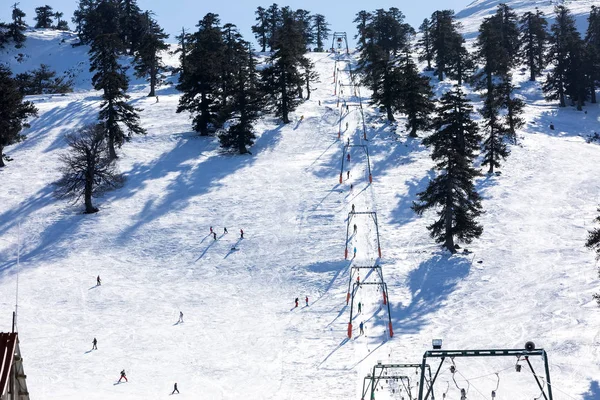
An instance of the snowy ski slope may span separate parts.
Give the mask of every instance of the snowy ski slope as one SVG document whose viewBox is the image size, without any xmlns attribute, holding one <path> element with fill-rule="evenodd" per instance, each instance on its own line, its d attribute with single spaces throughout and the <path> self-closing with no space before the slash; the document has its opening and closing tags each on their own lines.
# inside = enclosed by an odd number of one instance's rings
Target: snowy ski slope
<svg viewBox="0 0 600 400">
<path fill-rule="evenodd" d="M 166 399 L 177 381 L 183 399 L 251 399 L 360 398 L 363 378 L 376 362 L 418 363 L 433 338 L 444 338 L 444 349 L 519 348 L 530 339 L 549 353 L 555 399 L 600 399 L 600 313 L 590 296 L 598 287 L 593 255 L 582 246 L 600 200 L 600 146 L 585 143 L 585 136 L 598 129 L 599 107 L 588 105 L 585 114 L 544 102 L 538 86 L 519 74 L 520 93 L 527 101 L 527 124 L 498 176 L 480 178 L 478 188 L 484 197 L 483 237 L 467 247 L 473 253 L 451 256 L 439 250 L 425 231 L 434 214 L 416 217 L 409 207 L 434 173 L 428 151 L 398 127 L 385 124 L 381 116 L 367 104 L 368 91 L 358 87 L 364 106 L 368 142 L 362 137 L 362 121 L 353 89 L 345 86 L 341 98 L 351 107 L 340 115 L 332 72 L 339 66 L 341 83 L 350 84 L 348 68 L 352 58 L 310 53 L 321 78 L 310 100 L 299 107 L 291 124 L 283 126 L 270 118 L 261 119 L 252 157 L 223 154 L 213 139 L 198 138 L 191 130 L 188 117 L 175 113 L 179 94 L 170 86 L 159 88 L 160 103 L 146 97 L 147 87 L 141 80 L 132 83 L 132 102 L 143 109 L 142 121 L 149 135 L 135 138 L 122 149 L 119 165 L 129 180 L 124 188 L 97 200 L 101 213 L 82 216 L 80 207 L 53 199 L 51 183 L 59 177 L 58 155 L 65 151 L 64 133 L 96 118 L 100 94 L 89 90 L 87 66 L 82 67 L 73 95 L 31 97 L 41 111 L 24 142 L 6 149 L 14 160 L 0 172 L 4 190 L 0 191 L 0 328 L 9 330 L 17 277 L 16 246 L 19 223 L 22 241 L 19 280 L 19 329 L 29 389 L 35 399 Z M 499 382 L 496 399 L 531 399 L 541 394 L 530 372 L 515 373 L 514 359 L 456 359 L 455 385 L 447 363 L 438 380 L 436 398 L 460 399 L 458 387 L 468 388 L 468 399 L 487 398 Z M 362 313 L 354 315 L 352 340 L 346 337 L 350 313 L 346 300 L 351 266 L 380 263 L 389 291 L 394 337 L 388 338 L 387 312 L 376 286 L 361 286 L 354 300 L 363 303 Z M 349 260 L 344 260 L 346 226 L 352 203 L 358 211 L 377 211 L 382 254 L 379 260 L 373 221 L 365 214 L 352 217 Z M 23 49 L 35 59 L 43 45 L 51 55 L 62 49 L 58 33 L 42 32 Z M 350 147 L 351 158 L 339 184 L 344 143 L 368 146 L 373 183 L 369 185 L 365 152 L 359 147 Z M 383 383 L 376 393 L 376 399 L 401 399 L 396 382 Z M 65 68 L 85 61 L 85 51 L 78 48 L 59 57 Z M 115 385 L 123 367 L 130 382 Z M 418 376 L 408 370 L 413 396 Z M 210 225 L 219 233 L 217 242 L 208 235 Z M 92 338 L 97 337 L 99 351 L 90 351 Z M 451 85 L 445 81 L 436 88 L 439 94 Z M 365 336 L 358 333 L 359 322 L 366 323 Z M 47 62 L 57 70 L 63 69 L 58 60 Z M 19 66 L 25 70 L 37 66 L 37 61 Z M 103 278 L 102 287 L 94 287 L 97 274 Z M 177 324 L 180 309 L 186 322 Z M 244 228 L 245 239 L 239 240 L 239 229 Z M 360 275 L 363 283 L 376 277 Z"/>
</svg>

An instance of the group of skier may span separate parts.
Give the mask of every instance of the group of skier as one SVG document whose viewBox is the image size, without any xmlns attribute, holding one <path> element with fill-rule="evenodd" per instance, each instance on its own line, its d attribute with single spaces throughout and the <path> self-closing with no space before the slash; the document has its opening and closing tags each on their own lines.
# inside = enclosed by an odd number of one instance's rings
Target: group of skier
<svg viewBox="0 0 600 400">
<path fill-rule="evenodd" d="M 299 305 L 299 298 L 295 298 L 295 307 L 296 309 Z M 308 306 L 309 306 L 309 299 L 307 295 L 305 298 L 305 305 Z"/>
<path fill-rule="evenodd" d="M 217 240 L 217 236 L 216 232 L 211 225 L 209 229 L 210 231 L 210 235 L 212 235 L 214 240 Z M 240 229 L 240 238 L 243 239 L 244 237 L 244 233 L 243 229 Z M 228 231 L 226 227 L 224 227 L 223 230 L 223 235 L 228 234 Z"/>
</svg>

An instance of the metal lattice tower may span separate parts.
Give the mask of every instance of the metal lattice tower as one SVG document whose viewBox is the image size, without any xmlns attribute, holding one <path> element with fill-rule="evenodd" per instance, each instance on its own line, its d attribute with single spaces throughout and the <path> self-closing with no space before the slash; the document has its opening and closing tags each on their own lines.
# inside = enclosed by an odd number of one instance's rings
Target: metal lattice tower
<svg viewBox="0 0 600 400">
<path fill-rule="evenodd" d="M 346 51 L 347 54 L 349 54 L 349 50 L 346 32 L 334 32 L 333 37 L 332 43 L 332 47 L 331 47 L 333 51 L 341 50 L 343 47 L 343 43 L 345 43 Z"/>
</svg>

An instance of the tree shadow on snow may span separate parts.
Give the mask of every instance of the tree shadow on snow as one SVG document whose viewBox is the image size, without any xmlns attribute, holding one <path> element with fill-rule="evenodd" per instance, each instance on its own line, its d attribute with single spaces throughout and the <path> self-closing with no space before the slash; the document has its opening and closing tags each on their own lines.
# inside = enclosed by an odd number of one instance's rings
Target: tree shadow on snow
<svg viewBox="0 0 600 400">
<path fill-rule="evenodd" d="M 600 385 L 598 381 L 592 381 L 590 384 L 590 388 L 587 392 L 583 394 L 583 400 L 595 400 L 600 399 Z"/>
<path fill-rule="evenodd" d="M 407 279 L 407 283 L 412 295 L 412 301 L 406 306 L 397 303 L 391 305 L 392 318 L 396 333 L 401 334 L 418 333 L 425 323 L 428 315 L 438 310 L 463 279 L 469 274 L 471 264 L 468 259 L 459 255 L 451 255 L 446 252 L 440 253 L 421 263 L 418 268 L 410 272 Z"/>
<path fill-rule="evenodd" d="M 430 181 L 436 176 L 433 170 L 429 170 L 426 175 L 419 179 L 413 179 L 405 181 L 405 185 L 407 188 L 406 193 L 397 195 L 398 203 L 391 213 L 390 223 L 400 225 L 405 224 L 417 218 L 417 214 L 411 209 L 414 201 L 417 201 L 417 194 L 425 190 Z"/>
<path fill-rule="evenodd" d="M 192 200 L 213 191 L 219 190 L 221 181 L 238 170 L 252 165 L 256 160 L 257 155 L 224 155 L 218 152 L 219 147 L 214 138 L 198 138 L 191 133 L 186 136 L 182 136 L 179 143 L 169 152 L 164 153 L 156 160 L 147 164 L 137 163 L 126 175 L 128 179 L 124 188 L 110 193 L 106 199 L 115 200 L 131 197 L 145 186 L 146 181 L 156 179 L 169 175 L 175 175 L 164 191 L 147 200 L 133 219 L 135 222 L 120 233 L 119 240 L 128 241 L 133 237 L 135 232 L 143 226 L 167 214 L 183 210 L 187 208 Z M 266 131 L 258 138 L 252 150 L 255 154 L 275 146 L 279 140 L 281 125 L 275 129 Z"/>
<path fill-rule="evenodd" d="M 51 130 L 61 128 L 61 134 L 57 135 L 54 140 L 43 152 L 48 153 L 58 149 L 66 148 L 66 143 L 64 140 L 64 134 L 72 130 L 63 127 L 77 122 L 73 129 L 83 126 L 86 123 L 91 123 L 96 122 L 99 109 L 99 103 L 95 101 L 89 101 L 75 99 L 62 107 L 60 103 L 53 108 L 42 113 L 38 118 L 34 118 L 31 122 L 31 127 L 25 131 L 27 139 L 11 148 L 11 151 L 18 151 L 32 148 L 45 138 Z M 13 158 L 18 157 L 18 154 L 13 154 Z"/>
</svg>

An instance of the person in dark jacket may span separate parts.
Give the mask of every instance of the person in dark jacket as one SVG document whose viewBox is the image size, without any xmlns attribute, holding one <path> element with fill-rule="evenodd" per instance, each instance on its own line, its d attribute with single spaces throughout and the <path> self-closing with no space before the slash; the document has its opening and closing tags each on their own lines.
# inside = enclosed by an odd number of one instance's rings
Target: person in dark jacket
<svg viewBox="0 0 600 400">
<path fill-rule="evenodd" d="M 174 389 L 172 393 L 171 392 L 172 396 L 176 391 L 179 394 L 178 386 L 177 383 L 174 383 Z"/>
<path fill-rule="evenodd" d="M 97 340 L 95 337 L 92 342 L 93 344 L 92 350 L 97 350 Z"/>
<path fill-rule="evenodd" d="M 120 373 L 120 378 L 118 382 L 121 382 L 122 379 L 125 379 L 126 382 L 128 382 L 128 379 L 127 379 L 125 370 L 123 369 Z"/>
</svg>

